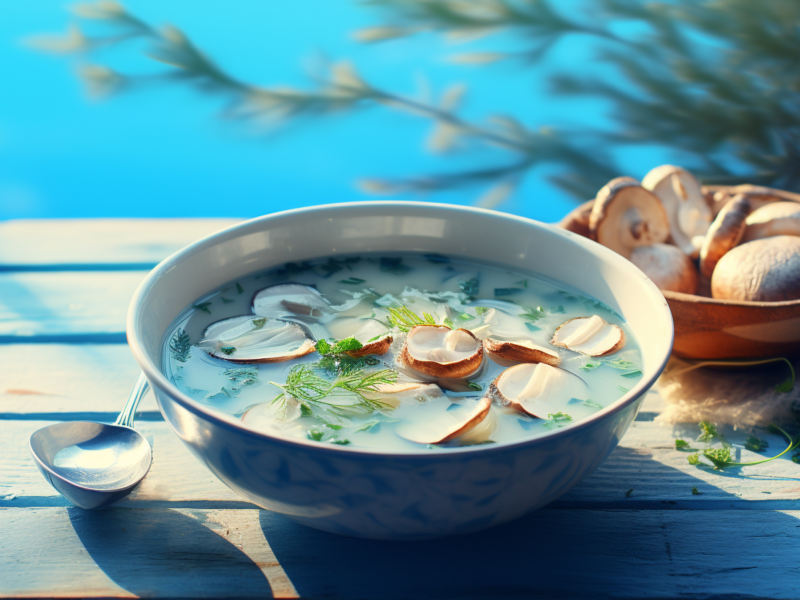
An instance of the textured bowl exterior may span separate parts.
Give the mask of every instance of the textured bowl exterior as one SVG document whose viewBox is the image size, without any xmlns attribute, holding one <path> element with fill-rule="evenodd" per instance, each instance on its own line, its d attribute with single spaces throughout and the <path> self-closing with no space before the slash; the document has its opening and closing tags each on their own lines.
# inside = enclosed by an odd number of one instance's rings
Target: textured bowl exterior
<svg viewBox="0 0 800 600">
<path fill-rule="evenodd" d="M 515 519 L 558 498 L 597 468 L 618 443 L 638 411 L 644 394 L 663 370 L 672 346 L 672 321 L 663 296 L 637 268 L 614 253 L 580 236 L 529 220 L 478 209 L 417 203 L 382 202 L 324 206 L 267 216 L 225 230 L 184 249 L 154 269 L 135 293 L 128 316 L 128 338 L 135 357 L 149 380 L 166 421 L 191 450 L 224 483 L 255 504 L 321 530 L 352 536 L 380 539 L 422 539 L 476 531 Z M 644 357 L 643 379 L 619 401 L 582 421 L 539 438 L 505 444 L 401 453 L 382 453 L 300 440 L 286 440 L 247 429 L 237 420 L 206 407 L 179 392 L 159 370 L 164 333 L 185 306 L 216 287 L 254 271 L 292 260 L 368 251 L 379 252 L 430 252 L 483 260 L 542 274 L 592 294 L 625 316 L 637 333 Z M 481 238 L 494 240 L 477 251 L 474 240 Z"/>
</svg>

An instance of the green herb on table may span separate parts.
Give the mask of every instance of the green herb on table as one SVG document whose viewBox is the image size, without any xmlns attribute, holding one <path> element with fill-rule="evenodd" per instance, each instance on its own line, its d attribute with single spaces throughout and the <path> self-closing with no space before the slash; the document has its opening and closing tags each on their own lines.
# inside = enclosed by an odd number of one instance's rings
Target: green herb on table
<svg viewBox="0 0 800 600">
<path fill-rule="evenodd" d="M 791 451 L 800 447 L 800 436 L 796 441 L 784 430 L 777 425 L 771 424 L 770 431 L 782 434 L 787 439 L 789 443 L 786 449 L 776 456 L 756 461 L 742 463 L 734 461 L 731 452 L 729 445 L 719 448 L 707 448 L 702 451 L 702 457 L 706 458 L 717 469 L 721 469 L 729 467 L 735 467 L 752 466 L 768 462 L 776 459 Z M 715 439 L 727 444 L 722 437 L 716 432 L 716 428 L 708 428 L 709 422 L 705 421 L 700 424 L 702 430 L 709 431 L 701 436 L 711 440 Z M 704 464 L 700 462 L 701 455 L 699 452 L 687 457 L 690 464 L 695 465 Z"/>
<path fill-rule="evenodd" d="M 404 332 L 408 332 L 414 327 L 420 325 L 437 325 L 436 321 L 432 315 L 423 312 L 421 317 L 416 314 L 405 306 L 401 306 L 398 308 L 387 307 L 389 314 L 388 319 L 391 324 Z"/>
<path fill-rule="evenodd" d="M 211 301 L 207 301 L 198 304 L 194 304 L 193 307 L 197 310 L 203 311 L 204 312 L 208 314 L 211 314 L 209 307 L 212 303 Z"/>
<path fill-rule="evenodd" d="M 698 442 L 704 442 L 710 444 L 717 440 L 725 446 L 731 446 L 718 431 L 716 426 L 705 419 L 698 424 L 701 431 L 701 435 L 697 439 Z"/>
<path fill-rule="evenodd" d="M 684 451 L 688 451 L 692 450 L 690 446 L 689 442 L 686 441 L 682 439 L 676 439 L 675 442 L 675 449 L 678 450 Z"/>
<path fill-rule="evenodd" d="M 634 490 L 632 488 L 625 492 L 625 497 L 631 497 L 632 494 Z"/>
<path fill-rule="evenodd" d="M 171 355 L 176 361 L 185 362 L 189 359 L 191 345 L 189 336 L 185 332 L 183 329 L 177 329 L 170 340 L 169 347 Z"/>
<path fill-rule="evenodd" d="M 339 281 L 339 283 L 349 285 L 356 285 L 364 283 L 365 281 L 366 280 L 354 277 L 350 277 L 346 279 L 344 279 Z"/>
<path fill-rule="evenodd" d="M 692 489 L 691 493 L 694 495 L 700 495 L 703 493 L 701 492 L 700 492 L 696 486 L 693 486 Z"/>
</svg>

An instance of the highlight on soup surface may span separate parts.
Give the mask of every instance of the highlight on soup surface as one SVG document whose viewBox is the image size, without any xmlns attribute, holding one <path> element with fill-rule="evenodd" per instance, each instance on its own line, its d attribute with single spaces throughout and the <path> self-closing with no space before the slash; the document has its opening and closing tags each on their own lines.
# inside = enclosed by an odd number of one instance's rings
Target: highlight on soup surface
<svg viewBox="0 0 800 600">
<path fill-rule="evenodd" d="M 179 317 L 165 338 L 164 371 L 181 391 L 201 403 L 240 419 L 249 428 L 284 437 L 387 451 L 427 450 L 528 439 L 580 421 L 620 398 L 641 378 L 641 355 L 628 326 L 618 314 L 603 303 L 538 276 L 442 256 L 409 254 L 398 256 L 348 256 L 293 263 L 236 281 L 195 302 Z"/>
</svg>

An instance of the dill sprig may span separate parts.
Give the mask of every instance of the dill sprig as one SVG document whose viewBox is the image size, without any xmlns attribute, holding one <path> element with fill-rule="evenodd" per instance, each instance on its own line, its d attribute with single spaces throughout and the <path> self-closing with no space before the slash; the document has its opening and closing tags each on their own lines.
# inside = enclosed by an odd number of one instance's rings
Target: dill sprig
<svg viewBox="0 0 800 600">
<path fill-rule="evenodd" d="M 184 330 L 179 328 L 175 332 L 172 337 L 169 344 L 169 349 L 171 354 L 174 359 L 180 362 L 187 362 L 189 357 L 191 344 L 188 334 L 186 334 Z"/>
<path fill-rule="evenodd" d="M 793 450 L 800 448 L 800 437 L 795 440 L 784 430 L 777 425 L 771 424 L 768 429 L 773 432 L 782 434 L 789 442 L 787 448 L 776 456 L 752 462 L 735 462 L 731 452 L 730 446 L 718 432 L 714 426 L 706 421 L 699 423 L 703 432 L 697 440 L 702 441 L 712 441 L 716 439 L 727 445 L 720 448 L 706 448 L 702 450 L 702 456 L 712 463 L 715 468 L 719 470 L 728 467 L 736 467 L 753 466 L 774 460 Z M 700 465 L 701 452 L 699 451 L 687 457 L 688 462 L 693 465 Z"/>
<path fill-rule="evenodd" d="M 425 312 L 422 313 L 422 317 L 419 316 L 404 305 L 397 308 L 386 307 L 389 313 L 388 319 L 391 324 L 407 334 L 413 327 L 420 325 L 439 325 L 433 316 Z M 453 329 L 449 325 L 444 325 Z"/>
<path fill-rule="evenodd" d="M 364 394 L 376 390 L 378 385 L 395 383 L 397 379 L 397 372 L 391 369 L 383 369 L 369 372 L 362 368 L 358 368 L 337 374 L 334 379 L 328 379 L 317 373 L 308 365 L 299 365 L 292 368 L 284 384 L 269 381 L 269 383 L 283 390 L 272 402 L 285 402 L 288 395 L 308 408 L 315 405 L 335 414 L 341 414 L 353 410 L 370 413 L 388 407 L 385 403 L 368 397 Z M 342 405 L 334 400 L 334 398 L 350 397 L 356 399 L 353 404 Z"/>
</svg>

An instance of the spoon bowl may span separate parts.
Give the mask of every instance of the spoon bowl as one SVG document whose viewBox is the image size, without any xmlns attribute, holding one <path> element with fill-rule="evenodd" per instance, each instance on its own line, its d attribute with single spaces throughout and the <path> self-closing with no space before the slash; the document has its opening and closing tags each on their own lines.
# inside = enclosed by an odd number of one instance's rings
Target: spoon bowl
<svg viewBox="0 0 800 600">
<path fill-rule="evenodd" d="M 54 488 L 76 506 L 86 509 L 98 508 L 112 503 L 129 494 L 147 474 L 152 462 L 152 453 L 150 445 L 144 436 L 133 428 L 133 416 L 139 401 L 148 389 L 145 377 L 141 374 L 126 405 L 115 424 L 77 421 L 58 423 L 38 430 L 30 437 L 30 450 L 36 464 L 42 474 Z"/>
</svg>

